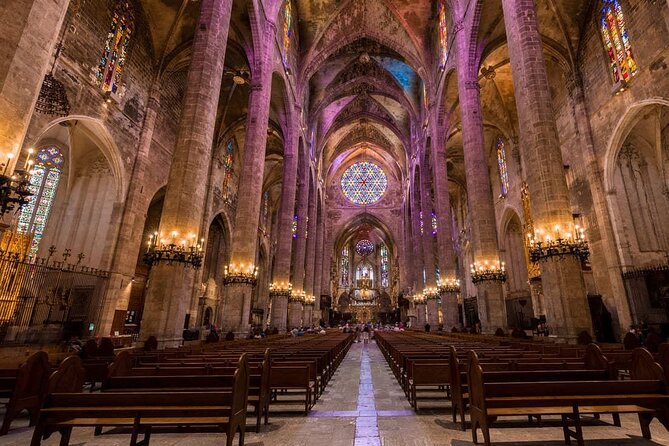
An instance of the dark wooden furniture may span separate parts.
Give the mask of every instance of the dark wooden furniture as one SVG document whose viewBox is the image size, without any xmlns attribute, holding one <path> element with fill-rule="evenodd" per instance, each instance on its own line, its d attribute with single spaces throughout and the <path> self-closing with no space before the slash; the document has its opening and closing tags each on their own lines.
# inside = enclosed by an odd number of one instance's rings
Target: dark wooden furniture
<svg viewBox="0 0 669 446">
<path fill-rule="evenodd" d="M 570 379 L 569 371 L 550 371 L 545 373 L 542 381 L 529 381 L 520 374 L 515 379 L 510 373 L 486 380 L 488 376 L 484 371 L 475 352 L 469 351 L 469 368 L 468 375 L 470 395 L 470 414 L 472 426 L 472 436 L 474 443 L 478 443 L 477 430 L 482 430 L 485 445 L 490 446 L 490 426 L 499 416 L 529 416 L 558 415 L 562 417 L 564 438 L 567 445 L 573 437 L 579 446 L 584 445 L 580 415 L 584 413 L 592 414 L 609 413 L 613 414 L 628 413 L 638 413 L 643 438 L 651 439 L 649 425 L 653 418 L 658 418 L 665 426 L 669 426 L 669 399 L 661 367 L 654 362 L 652 356 L 645 349 L 637 349 L 633 359 L 631 381 Z M 570 430 L 570 424 L 574 424 L 574 430 Z M 564 380 L 559 374 L 565 372 Z"/>
<path fill-rule="evenodd" d="M 5 370 L 0 379 L 0 396 L 8 399 L 2 426 L 0 430 L 0 435 L 6 435 L 9 430 L 11 423 L 21 411 L 26 410 L 30 413 L 30 426 L 34 425 L 37 420 L 38 414 L 47 390 L 49 376 L 51 372 L 47 352 L 36 352 L 15 370 Z"/>
<path fill-rule="evenodd" d="M 63 393 L 50 393 L 47 397 L 32 438 L 31 446 L 37 446 L 54 432 L 61 432 L 61 446 L 68 445 L 73 427 L 96 427 L 97 432 L 99 426 L 123 426 L 132 428 L 130 444 L 137 446 L 139 433 L 144 433 L 143 444 L 149 444 L 153 426 L 210 425 L 218 425 L 226 434 L 226 445 L 232 446 L 235 434 L 239 432 L 239 445 L 243 446 L 245 429 L 249 378 L 246 356 L 243 354 L 233 378 L 231 391 L 135 392 L 115 392 L 67 394 Z"/>
</svg>

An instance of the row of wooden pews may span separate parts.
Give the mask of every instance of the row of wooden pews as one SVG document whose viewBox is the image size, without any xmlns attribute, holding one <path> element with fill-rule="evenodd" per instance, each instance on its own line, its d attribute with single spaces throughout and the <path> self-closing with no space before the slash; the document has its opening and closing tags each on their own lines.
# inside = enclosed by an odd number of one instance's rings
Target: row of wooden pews
<svg viewBox="0 0 669 446">
<path fill-rule="evenodd" d="M 573 438 L 579 445 L 583 444 L 581 415 L 612 414 L 614 425 L 620 426 L 620 413 L 637 413 L 644 438 L 650 438 L 650 422 L 656 418 L 669 430 L 669 395 L 667 391 L 666 370 L 669 366 L 669 346 L 663 346 L 656 358 L 643 348 L 630 353 L 615 348 L 602 351 L 595 343 L 586 347 L 537 345 L 526 342 L 517 343 L 493 338 L 411 332 L 406 333 L 384 332 L 377 334 L 377 342 L 414 409 L 418 410 L 419 388 L 442 389 L 444 398 L 450 399 L 454 424 L 459 414 L 463 431 L 465 427 L 465 409 L 469 408 L 473 441 L 478 443 L 477 430 L 481 430 L 486 445 L 490 445 L 490 427 L 499 417 L 514 416 L 526 416 L 531 420 L 550 415 L 561 417 L 565 442 L 569 445 Z M 609 354 L 616 359 L 608 359 Z"/>
<path fill-rule="evenodd" d="M 100 392 L 89 393 L 75 392 L 49 392 L 44 400 L 32 441 L 35 446 L 55 432 L 61 432 L 61 444 L 67 445 L 74 427 L 95 427 L 95 435 L 101 435 L 105 427 L 126 427 L 131 429 L 130 445 L 148 444 L 155 427 L 204 426 L 218 426 L 227 436 L 226 444 L 231 445 L 238 432 L 240 446 L 244 441 L 248 406 L 253 406 L 256 430 L 260 429 L 262 419 L 267 425 L 270 404 L 291 395 L 300 397 L 306 414 L 311 408 L 350 347 L 353 335 L 331 332 L 324 335 L 312 335 L 296 338 L 279 336 L 261 340 L 224 342 L 164 351 L 125 350 L 116 355 L 103 381 Z M 81 386 L 86 372 L 82 371 Z"/>
</svg>

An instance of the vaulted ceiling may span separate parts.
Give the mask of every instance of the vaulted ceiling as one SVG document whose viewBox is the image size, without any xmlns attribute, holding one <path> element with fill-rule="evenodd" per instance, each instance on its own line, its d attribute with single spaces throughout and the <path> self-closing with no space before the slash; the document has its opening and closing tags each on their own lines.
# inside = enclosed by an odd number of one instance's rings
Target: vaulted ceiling
<svg viewBox="0 0 669 446">
<path fill-rule="evenodd" d="M 344 166 L 363 156 L 373 157 L 399 180 L 407 179 L 410 162 L 422 124 L 422 90 L 425 80 L 434 90 L 442 83 L 441 112 L 449 116 L 444 121 L 447 131 L 446 143 L 452 175 L 457 179 L 463 180 L 462 156 L 456 76 L 436 71 L 435 54 L 437 0 L 293 0 L 299 59 L 291 78 L 307 96 L 305 114 L 309 131 L 315 128 L 314 152 L 321 161 L 323 172 L 334 175 Z M 462 2 L 468 14 L 480 13 L 475 33 L 479 53 L 477 60 L 456 62 L 480 64 L 483 108 L 486 128 L 513 136 L 517 125 L 514 91 L 506 44 L 501 0 L 451 0 L 446 3 Z M 245 120 L 249 87 L 248 82 L 234 83 L 233 78 L 242 71 L 247 81 L 254 49 L 249 13 L 253 7 L 278 13 L 281 0 L 234 0 L 226 62 L 226 73 L 221 94 L 220 131 Z M 191 0 L 137 0 L 142 6 L 153 42 L 156 66 L 162 71 L 169 72 L 187 69 L 190 43 L 197 24 L 199 2 Z M 592 17 L 596 2 L 592 0 L 536 0 L 541 32 L 548 58 L 564 70 L 575 70 L 584 27 Z M 279 98 L 273 98 L 272 120 L 281 120 Z"/>
</svg>

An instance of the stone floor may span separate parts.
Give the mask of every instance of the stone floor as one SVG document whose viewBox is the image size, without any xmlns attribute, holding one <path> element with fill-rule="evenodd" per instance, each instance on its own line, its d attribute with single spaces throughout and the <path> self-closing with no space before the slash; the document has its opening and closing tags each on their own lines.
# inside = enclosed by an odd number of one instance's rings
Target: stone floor
<svg viewBox="0 0 669 446">
<path fill-rule="evenodd" d="M 451 422 L 450 413 L 442 408 L 422 410 L 419 414 L 414 413 L 376 345 L 372 343 L 368 345 L 354 344 L 312 412 L 307 417 L 282 413 L 271 414 L 269 426 L 261 433 L 250 432 L 254 428 L 249 425 L 245 442 L 247 446 L 381 446 L 472 446 L 471 431 L 464 432 Z M 669 445 L 669 433 L 656 421 L 652 424 L 653 442 L 642 439 L 635 416 L 624 416 L 621 429 L 609 424 L 610 418 L 605 416 L 602 421 L 583 427 L 587 446 L 616 446 Z M 548 427 L 537 428 L 529 425 L 521 419 L 500 421 L 491 432 L 493 444 L 504 446 L 563 446 L 562 431 L 558 421 L 545 420 Z M 224 437 L 215 432 L 203 433 L 180 432 L 156 433 L 151 438 L 151 445 L 205 446 L 222 444 Z M 129 444 L 129 435 L 126 431 L 94 437 L 92 429 L 74 429 L 70 444 L 78 446 L 89 445 L 113 446 Z M 0 446 L 16 446 L 29 444 L 33 430 L 27 426 L 27 420 L 17 420 L 8 436 L 0 438 Z M 57 445 L 60 437 L 56 434 L 42 445 Z"/>
</svg>

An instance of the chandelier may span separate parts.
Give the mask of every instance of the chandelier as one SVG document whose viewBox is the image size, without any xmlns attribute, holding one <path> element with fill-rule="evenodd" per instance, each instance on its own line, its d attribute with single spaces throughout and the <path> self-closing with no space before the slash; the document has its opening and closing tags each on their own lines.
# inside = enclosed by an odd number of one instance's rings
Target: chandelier
<svg viewBox="0 0 669 446">
<path fill-rule="evenodd" d="M 439 297 L 438 289 L 434 287 L 428 287 L 423 290 L 423 295 L 426 300 L 431 300 L 438 299 Z"/>
<path fill-rule="evenodd" d="M 157 264 L 164 263 L 169 265 L 176 264 L 181 264 L 187 267 L 191 267 L 195 269 L 199 269 L 202 263 L 203 255 L 203 246 L 204 238 L 199 245 L 197 242 L 197 236 L 191 234 L 187 239 L 182 239 L 179 244 L 177 240 L 178 233 L 172 232 L 172 239 L 168 242 L 164 239 L 159 237 L 159 232 L 150 235 L 147 245 L 147 249 L 143 256 L 144 263 L 150 266 Z"/>
<path fill-rule="evenodd" d="M 247 265 L 243 263 L 237 264 L 233 263 L 224 268 L 224 278 L 223 280 L 225 285 L 232 284 L 247 284 L 253 286 L 257 283 L 258 271 L 258 267 L 252 264 Z"/>
<path fill-rule="evenodd" d="M 315 296 L 311 295 L 306 295 L 304 300 L 304 304 L 307 305 L 313 306 L 315 303 Z"/>
<path fill-rule="evenodd" d="M 417 294 L 413 296 L 413 301 L 415 305 L 425 304 L 427 300 L 426 296 L 423 294 Z"/>
<path fill-rule="evenodd" d="M 303 291 L 292 291 L 289 300 L 290 302 L 299 303 L 304 303 L 306 300 L 306 293 Z"/>
<path fill-rule="evenodd" d="M 19 169 L 9 172 L 11 161 L 14 157 L 13 153 L 9 153 L 6 157 L 6 161 L 2 166 L 2 174 L 0 174 L 0 218 L 9 212 L 18 210 L 29 202 L 32 195 L 30 188 L 31 169 L 33 164 L 31 157 L 34 149 L 28 149 L 28 155 L 23 169 Z"/>
<path fill-rule="evenodd" d="M 444 281 L 445 282 L 439 281 L 438 282 L 437 286 L 439 293 L 456 293 L 460 292 L 460 279 L 451 278 Z"/>
<path fill-rule="evenodd" d="M 471 270 L 471 276 L 473 284 L 478 284 L 484 282 L 505 282 L 507 277 L 505 270 L 505 266 L 504 262 L 494 261 L 496 262 L 490 262 L 486 260 L 482 263 L 476 262 L 470 266 Z"/>
<path fill-rule="evenodd" d="M 269 286 L 269 291 L 270 297 L 290 297 L 292 290 L 292 284 L 288 282 L 272 282 Z"/>
<path fill-rule="evenodd" d="M 553 236 L 542 229 L 535 230 L 535 235 L 528 234 L 529 242 L 529 253 L 531 262 L 537 262 L 552 258 L 556 258 L 560 259 L 566 256 L 574 256 L 583 261 L 587 260 L 590 254 L 588 242 L 585 240 L 584 229 L 576 224 L 574 231 L 561 232 L 560 225 L 555 225 Z M 540 239 L 543 235 L 543 240 Z"/>
<path fill-rule="evenodd" d="M 52 115 L 63 117 L 69 115 L 70 110 L 70 106 L 66 90 L 62 82 L 58 81 L 51 72 L 45 75 L 35 107 L 35 111 L 43 114 Z"/>
</svg>

